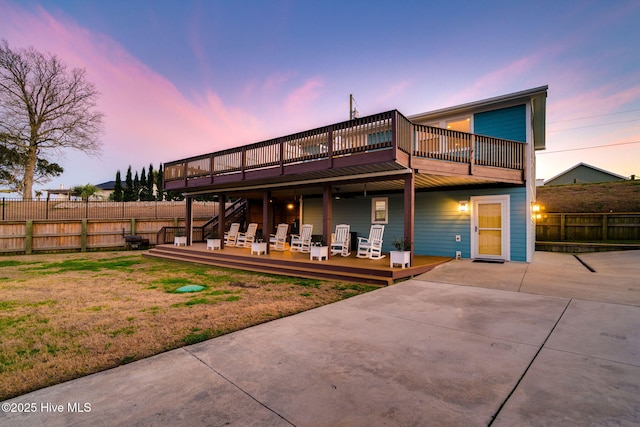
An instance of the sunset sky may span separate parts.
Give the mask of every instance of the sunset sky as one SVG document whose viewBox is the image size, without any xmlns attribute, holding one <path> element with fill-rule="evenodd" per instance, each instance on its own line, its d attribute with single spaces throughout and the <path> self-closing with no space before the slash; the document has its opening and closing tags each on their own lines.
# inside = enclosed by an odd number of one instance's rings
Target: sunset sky
<svg viewBox="0 0 640 427">
<path fill-rule="evenodd" d="M 13 48 L 30 47 L 55 54 L 72 67 L 86 68 L 88 78 L 102 92 L 98 107 L 106 114 L 102 156 L 97 159 L 69 151 L 59 160 L 66 173 L 37 189 L 58 188 L 113 180 L 117 169 L 124 175 L 129 164 L 135 170 L 173 160 L 281 136 L 349 119 L 349 94 L 353 94 L 361 116 L 396 109 L 407 116 L 549 84 L 547 115 L 547 150 L 537 155 L 537 178 L 548 179 L 581 161 L 623 176 L 640 175 L 640 0 L 580 1 L 557 0 L 529 2 L 521 1 L 396 1 L 392 2 L 312 0 L 208 1 L 76 0 L 0 1 L 0 34 Z"/>
</svg>

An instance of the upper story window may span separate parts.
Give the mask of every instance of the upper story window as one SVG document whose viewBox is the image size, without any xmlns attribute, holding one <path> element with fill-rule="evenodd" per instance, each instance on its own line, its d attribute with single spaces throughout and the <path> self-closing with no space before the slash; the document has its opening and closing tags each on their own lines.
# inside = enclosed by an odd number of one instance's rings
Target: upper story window
<svg viewBox="0 0 640 427">
<path fill-rule="evenodd" d="M 471 133 L 471 128 L 470 124 L 471 120 L 470 116 L 465 117 L 446 121 L 446 129 L 450 130 L 463 132 L 467 133 Z"/>
</svg>

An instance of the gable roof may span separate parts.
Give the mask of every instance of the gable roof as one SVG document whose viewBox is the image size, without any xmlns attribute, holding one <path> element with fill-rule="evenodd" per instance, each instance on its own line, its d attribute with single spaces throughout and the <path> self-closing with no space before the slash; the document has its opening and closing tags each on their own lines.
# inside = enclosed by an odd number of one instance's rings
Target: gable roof
<svg viewBox="0 0 640 427">
<path fill-rule="evenodd" d="M 576 183 L 584 183 L 591 182 L 591 183 L 600 182 L 625 180 L 628 178 L 582 162 L 551 178 L 544 181 L 544 185 L 556 185 Z"/>
<path fill-rule="evenodd" d="M 99 188 L 102 190 L 108 191 L 110 190 L 114 190 L 115 188 L 115 181 L 108 181 L 97 185 L 95 186 Z"/>
<path fill-rule="evenodd" d="M 489 110 L 502 108 L 519 103 L 531 102 L 531 122 L 533 130 L 534 146 L 536 150 L 543 150 L 547 147 L 545 139 L 546 135 L 546 102 L 548 85 L 538 87 L 495 97 L 459 105 L 408 116 L 410 120 L 415 121 L 430 120 L 458 114 L 466 114 Z"/>
</svg>

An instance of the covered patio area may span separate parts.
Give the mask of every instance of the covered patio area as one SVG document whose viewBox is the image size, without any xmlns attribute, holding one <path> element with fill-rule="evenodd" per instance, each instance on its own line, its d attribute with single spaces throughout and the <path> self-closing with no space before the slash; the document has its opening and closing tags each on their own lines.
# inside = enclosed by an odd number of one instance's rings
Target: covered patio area
<svg viewBox="0 0 640 427">
<path fill-rule="evenodd" d="M 452 260 L 446 257 L 414 255 L 413 262 L 410 267 L 402 268 L 398 265 L 391 267 L 389 255 L 379 260 L 356 258 L 353 252 L 349 257 L 333 256 L 326 260 L 310 260 L 310 254 L 297 252 L 272 250 L 268 253 L 259 255 L 251 252 L 250 248 L 245 248 L 225 246 L 223 250 L 207 250 L 205 242 L 192 244 L 188 246 L 178 246 L 166 244 L 158 245 L 146 254 L 148 256 L 229 268 L 235 268 L 257 272 L 307 278 L 328 279 L 385 286 L 392 284 L 396 281 L 415 276 L 431 270 L 437 266 Z"/>
</svg>

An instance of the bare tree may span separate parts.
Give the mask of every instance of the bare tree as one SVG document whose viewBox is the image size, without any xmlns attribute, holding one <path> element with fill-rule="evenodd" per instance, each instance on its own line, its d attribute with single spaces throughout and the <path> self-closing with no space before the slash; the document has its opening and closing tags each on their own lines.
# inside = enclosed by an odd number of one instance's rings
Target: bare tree
<svg viewBox="0 0 640 427">
<path fill-rule="evenodd" d="M 85 70 L 76 68 L 68 71 L 66 65 L 54 55 L 37 52 L 34 48 L 12 50 L 4 38 L 0 43 L 0 141 L 5 153 L 10 153 L 11 163 L 11 176 L 18 192 L 26 199 L 32 198 L 34 182 L 43 182 L 62 173 L 62 167 L 51 160 L 67 149 L 76 149 L 91 155 L 99 155 L 101 147 L 100 139 L 103 129 L 103 113 L 95 109 L 99 95 L 94 85 L 85 79 Z M 1 166 L 7 166 L 0 155 Z"/>
</svg>

